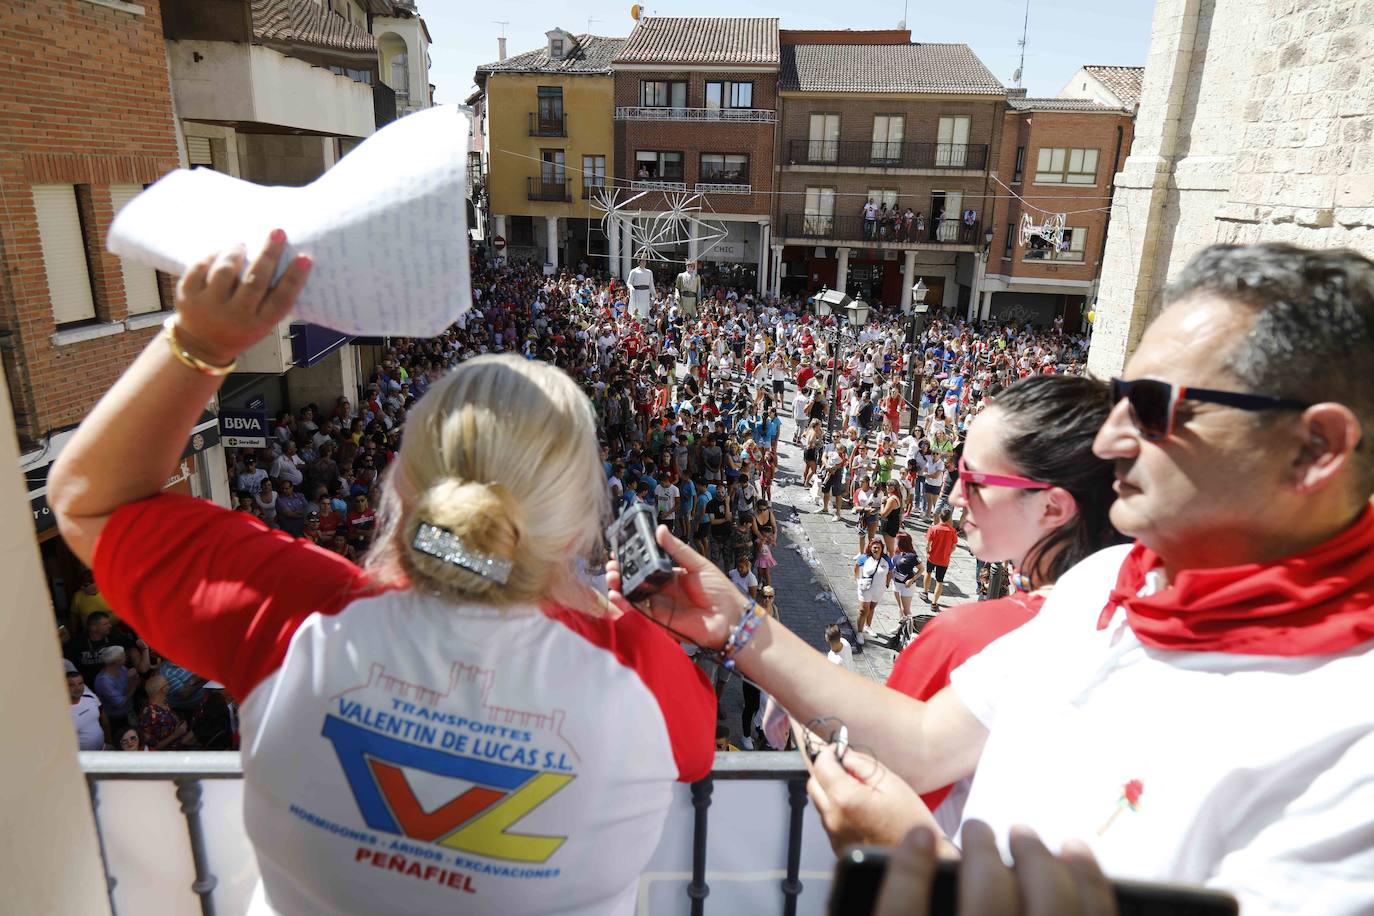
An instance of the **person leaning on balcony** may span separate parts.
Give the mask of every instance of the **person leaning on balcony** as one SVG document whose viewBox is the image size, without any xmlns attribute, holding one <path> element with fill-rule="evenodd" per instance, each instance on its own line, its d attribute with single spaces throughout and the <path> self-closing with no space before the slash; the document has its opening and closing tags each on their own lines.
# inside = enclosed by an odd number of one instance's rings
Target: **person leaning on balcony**
<svg viewBox="0 0 1374 916">
<path fill-rule="evenodd" d="M 802 721 L 843 714 L 850 740 L 872 747 L 883 765 L 869 785 L 858 783 L 829 750 L 818 757 L 812 795 L 836 846 L 857 840 L 890 843 L 931 816 L 914 795 L 974 776 L 958 841 L 971 842 L 970 818 L 987 821 L 1004 847 L 1012 824 L 1030 824 L 1054 847 L 1076 838 L 1086 842 L 1109 874 L 1135 879 L 1189 881 L 1233 892 L 1247 914 L 1309 911 L 1316 899 L 1323 914 L 1367 913 L 1374 862 L 1374 710 L 1349 698 L 1362 695 L 1374 672 L 1374 386 L 1351 381 L 1374 379 L 1374 262 L 1352 251 L 1265 244 L 1206 248 L 1185 267 L 1128 363 L 1092 450 L 1115 467 L 1111 523 L 1136 543 L 1099 551 L 1063 574 L 1035 619 L 997 640 L 951 673 L 951 685 L 923 703 L 833 668 L 796 636 L 765 621 L 736 661 L 741 671 Z M 721 646 L 741 604 L 704 560 L 659 529 L 659 540 L 684 570 L 670 590 L 655 595 L 651 610 L 700 645 Z"/>
<path fill-rule="evenodd" d="M 295 258 L 275 286 L 268 286 L 287 242 L 279 230 L 250 264 L 240 247 L 196 262 L 178 282 L 174 318 L 109 391 L 72 437 L 49 478 L 50 498 L 68 546 L 92 567 L 108 598 L 158 650 L 223 685 L 241 701 L 245 823 L 263 878 L 253 913 L 340 914 L 392 912 L 631 913 L 639 876 L 659 840 L 676 781 L 703 779 L 713 765 L 714 693 L 674 640 L 641 614 L 619 614 L 577 576 L 577 559 L 599 548 L 608 506 L 591 405 L 570 377 L 550 364 L 503 353 L 469 359 L 432 386 L 407 417 L 405 440 L 387 472 L 376 537 L 364 571 L 325 550 L 205 501 L 160 493 L 195 422 L 235 358 L 285 319 L 310 270 L 307 256 Z"/>
<path fill-rule="evenodd" d="M 863 236 L 865 240 L 871 240 L 874 236 L 876 223 L 878 212 L 878 208 L 871 198 L 864 205 L 862 209 L 863 219 Z"/>
</svg>

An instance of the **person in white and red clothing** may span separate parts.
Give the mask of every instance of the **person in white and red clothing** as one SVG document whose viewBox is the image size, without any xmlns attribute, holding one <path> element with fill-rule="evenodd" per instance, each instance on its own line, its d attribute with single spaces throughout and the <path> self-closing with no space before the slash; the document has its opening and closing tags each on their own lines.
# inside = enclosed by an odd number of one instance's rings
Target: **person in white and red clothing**
<svg viewBox="0 0 1374 916">
<path fill-rule="evenodd" d="M 510 354 L 471 359 L 431 387 L 410 414 L 407 436 L 388 473 L 367 570 L 252 519 L 203 501 L 160 493 L 194 424 L 236 357 L 286 317 L 310 269 L 307 256 L 294 258 L 274 287 L 268 287 L 287 240 L 279 229 L 250 264 L 238 248 L 195 263 L 177 285 L 175 317 L 98 404 L 69 442 L 49 479 L 51 502 L 68 545 L 91 566 L 108 599 L 159 651 L 226 687 L 241 703 L 245 821 L 263 879 L 250 909 L 254 914 L 469 913 L 631 913 L 639 875 L 660 837 L 674 781 L 702 779 L 712 766 L 715 697 L 707 681 L 666 633 L 640 614 L 621 614 L 578 578 L 575 562 L 599 546 L 606 499 L 590 404 L 571 379 L 557 368 Z"/>
<path fill-rule="evenodd" d="M 1113 388 L 1114 405 L 1093 446 L 1115 469 L 1111 523 L 1136 542 L 1095 553 L 1062 575 L 1037 615 L 952 671 L 950 685 L 924 703 L 836 668 L 794 635 L 766 620 L 736 664 L 799 721 L 843 715 L 849 740 L 871 747 L 882 766 L 842 765 L 833 746 L 816 757 L 809 792 L 835 846 L 861 841 L 894 844 L 911 829 L 936 825 L 917 795 L 974 776 L 957 843 L 970 842 L 985 821 L 1005 853 L 1015 823 L 1035 828 L 1051 849 L 1081 841 L 1113 877 L 1203 884 L 1238 896 L 1243 913 L 1366 913 L 1374 891 L 1374 709 L 1357 701 L 1374 677 L 1374 386 L 1362 383 L 1374 376 L 1374 262 L 1355 252 L 1263 244 L 1207 247 L 1184 268 Z M 694 641 L 711 645 L 726 631 L 736 609 L 655 596 L 652 610 Z M 659 537 L 682 566 L 700 563 L 660 528 Z"/>
<path fill-rule="evenodd" d="M 1034 618 L 1062 574 L 1084 558 L 1124 540 L 1107 517 L 1113 498 L 1113 464 L 1091 454 L 1094 439 L 1110 410 L 1105 382 L 1064 375 L 1054 378 L 1028 378 L 999 393 L 969 428 L 959 480 L 950 498 L 954 505 L 966 511 L 965 531 L 971 553 L 992 563 L 1010 557 L 1017 571 L 1014 592 L 1003 598 L 951 606 L 925 624 L 916 638 L 897 658 L 885 685 L 918 700 L 927 701 L 949 685 L 951 672 L 1000 637 Z M 951 835 L 958 830 L 971 781 L 966 779 L 921 795 L 943 831 Z"/>
</svg>

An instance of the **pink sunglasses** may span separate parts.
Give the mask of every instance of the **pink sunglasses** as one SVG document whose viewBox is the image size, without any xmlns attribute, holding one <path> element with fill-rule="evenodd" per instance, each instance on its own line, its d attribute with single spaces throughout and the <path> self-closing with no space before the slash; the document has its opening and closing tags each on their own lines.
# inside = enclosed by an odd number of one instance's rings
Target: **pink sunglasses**
<svg viewBox="0 0 1374 916">
<path fill-rule="evenodd" d="M 1033 480 L 1022 476 L 990 474 L 969 469 L 961 457 L 958 463 L 959 481 L 965 502 L 970 501 L 969 486 L 989 486 L 1006 488 L 1035 490 L 1053 488 L 1052 484 Z"/>
</svg>

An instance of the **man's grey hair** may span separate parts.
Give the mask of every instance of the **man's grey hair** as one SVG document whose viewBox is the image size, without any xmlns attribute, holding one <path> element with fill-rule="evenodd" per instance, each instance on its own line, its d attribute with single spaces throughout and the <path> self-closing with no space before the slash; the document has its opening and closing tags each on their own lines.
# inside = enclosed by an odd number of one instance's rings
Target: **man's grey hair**
<svg viewBox="0 0 1374 916">
<path fill-rule="evenodd" d="M 1212 245 L 1196 255 L 1165 293 L 1166 305 L 1206 292 L 1252 309 L 1255 317 L 1251 327 L 1227 359 L 1224 367 L 1255 393 L 1285 397 L 1310 403 L 1337 402 L 1347 406 L 1360 421 L 1365 441 L 1374 434 L 1374 261 L 1351 249 L 1314 250 L 1284 243 L 1266 243 L 1246 246 Z M 1364 441 L 1356 456 L 1363 496 L 1374 492 L 1374 447 Z"/>
</svg>

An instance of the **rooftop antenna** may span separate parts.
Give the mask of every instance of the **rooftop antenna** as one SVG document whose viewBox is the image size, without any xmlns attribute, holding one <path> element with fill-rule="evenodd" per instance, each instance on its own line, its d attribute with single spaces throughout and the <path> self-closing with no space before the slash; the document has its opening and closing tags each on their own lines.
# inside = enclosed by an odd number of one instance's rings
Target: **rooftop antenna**
<svg viewBox="0 0 1374 916">
<path fill-rule="evenodd" d="M 1025 16 L 1023 24 L 1023 34 L 1018 43 L 1020 49 L 1020 58 L 1018 66 L 1013 75 L 1013 79 L 1017 88 L 1021 88 L 1023 75 L 1026 41 L 1027 43 L 1029 9 L 1030 7 L 1030 0 L 1026 0 Z"/>
<path fill-rule="evenodd" d="M 592 34 L 592 27 L 593 23 L 598 23 L 602 21 L 601 19 L 589 17 L 587 21 L 587 34 Z"/>
<path fill-rule="evenodd" d="M 898 24 L 898 29 L 907 29 L 907 16 L 909 4 L 909 0 L 904 0 L 903 7 L 903 15 Z"/>
</svg>

